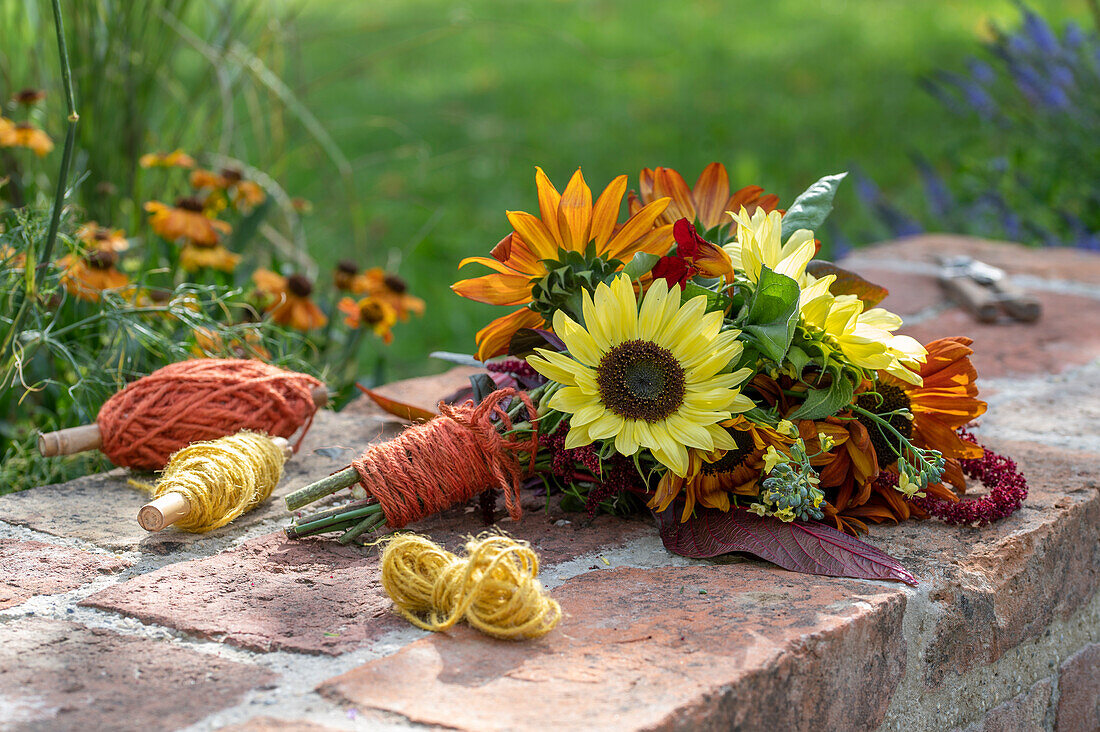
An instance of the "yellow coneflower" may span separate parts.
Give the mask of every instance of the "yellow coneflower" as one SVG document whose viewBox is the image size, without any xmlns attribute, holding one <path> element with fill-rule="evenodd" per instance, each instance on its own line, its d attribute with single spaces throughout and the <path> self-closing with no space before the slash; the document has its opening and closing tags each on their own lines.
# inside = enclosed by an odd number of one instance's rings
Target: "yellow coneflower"
<svg viewBox="0 0 1100 732">
<path fill-rule="evenodd" d="M 228 234 L 233 230 L 229 224 L 206 215 L 203 201 L 195 197 L 178 198 L 174 207 L 156 201 L 147 202 L 144 207 L 150 214 L 150 224 L 156 233 L 168 240 L 186 239 L 196 244 L 212 246 L 220 242 L 220 234 Z"/>
<path fill-rule="evenodd" d="M 369 327 L 374 333 L 382 338 L 384 343 L 389 344 L 393 341 L 392 327 L 397 321 L 397 314 L 390 304 L 383 300 L 373 296 L 369 296 L 358 301 L 348 297 L 343 298 L 338 305 L 339 310 L 345 314 L 345 324 L 354 329 L 362 327 Z"/>
<path fill-rule="evenodd" d="M 143 168 L 162 167 L 166 168 L 170 167 L 191 168 L 195 167 L 196 161 L 192 157 L 184 152 L 180 148 L 168 153 L 159 152 L 142 155 L 139 159 L 139 165 Z"/>
<path fill-rule="evenodd" d="M 252 278 L 259 291 L 272 299 L 265 309 L 274 322 L 304 331 L 322 327 L 329 321 L 324 313 L 311 298 L 313 286 L 307 277 L 301 274 L 295 274 L 285 277 L 266 269 L 258 269 L 253 273 Z"/>
<path fill-rule="evenodd" d="M 191 185 L 195 188 L 201 190 L 224 191 L 229 197 L 235 207 L 244 211 L 248 211 L 266 200 L 266 194 L 261 186 L 253 181 L 246 180 L 241 171 L 234 168 L 226 168 L 217 173 L 203 169 L 193 171 L 190 178 Z"/>
<path fill-rule="evenodd" d="M 130 284 L 129 277 L 117 269 L 118 253 L 108 249 L 101 249 L 90 252 L 84 257 L 73 254 L 67 255 L 58 260 L 58 265 L 64 269 L 60 282 L 69 293 L 80 299 L 92 302 L 99 302 L 101 291 L 125 287 Z"/>
<path fill-rule="evenodd" d="M 76 233 L 76 238 L 85 244 L 89 250 L 108 250 L 121 253 L 129 248 L 129 242 L 123 230 L 104 227 L 100 226 L 96 221 L 89 221 L 78 229 Z"/>
<path fill-rule="evenodd" d="M 366 294 L 384 301 L 396 312 L 398 318 L 404 321 L 408 320 L 410 313 L 421 316 L 425 313 L 425 304 L 422 299 L 409 295 L 407 283 L 397 275 L 387 272 L 381 268 L 372 268 L 356 278 L 352 284 L 352 290 L 357 294 Z"/>
<path fill-rule="evenodd" d="M 28 123 L 24 122 L 12 125 L 11 121 L 0 117 L 0 147 L 23 147 L 33 150 L 39 157 L 43 157 L 53 149 L 54 145 L 50 137 L 43 131 Z"/>
</svg>

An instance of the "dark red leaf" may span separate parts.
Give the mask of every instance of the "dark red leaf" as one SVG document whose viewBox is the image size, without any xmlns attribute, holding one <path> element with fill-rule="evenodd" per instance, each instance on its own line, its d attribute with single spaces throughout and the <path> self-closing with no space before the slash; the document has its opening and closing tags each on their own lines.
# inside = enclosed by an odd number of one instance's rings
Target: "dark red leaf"
<svg viewBox="0 0 1100 732">
<path fill-rule="evenodd" d="M 694 516 L 684 523 L 680 521 L 681 509 L 674 505 L 656 515 L 665 547 L 674 553 L 693 558 L 708 558 L 735 551 L 746 552 L 790 570 L 809 574 L 866 579 L 884 579 L 901 581 L 911 585 L 917 585 L 917 579 L 896 560 L 878 549 L 821 523 L 783 522 L 772 517 L 761 517 L 740 508 L 732 508 L 727 512 L 706 508 L 697 508 Z"/>
<path fill-rule="evenodd" d="M 865 308 L 872 308 L 879 304 L 889 294 L 889 290 L 865 279 L 855 273 L 837 266 L 833 263 L 821 260 L 813 260 L 807 266 L 807 272 L 817 278 L 821 278 L 830 274 L 836 275 L 836 279 L 830 287 L 830 292 L 834 295 L 852 294 L 864 303 Z"/>
</svg>

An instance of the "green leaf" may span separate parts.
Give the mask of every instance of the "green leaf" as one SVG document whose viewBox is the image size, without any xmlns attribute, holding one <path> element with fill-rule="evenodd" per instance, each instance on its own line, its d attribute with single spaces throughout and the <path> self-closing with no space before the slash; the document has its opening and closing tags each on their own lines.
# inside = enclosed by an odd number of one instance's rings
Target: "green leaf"
<svg viewBox="0 0 1100 732">
<path fill-rule="evenodd" d="M 832 284 L 829 289 L 832 295 L 854 295 L 863 302 L 867 309 L 875 307 L 889 294 L 889 290 L 867 280 L 855 273 L 837 266 L 829 261 L 815 260 L 808 263 L 806 271 L 819 279 L 831 274 L 836 276 L 836 280 Z"/>
<path fill-rule="evenodd" d="M 823 223 L 833 208 L 833 201 L 839 184 L 847 176 L 847 172 L 823 177 L 799 195 L 783 217 L 781 235 L 784 242 L 795 231 L 802 229 L 816 231 Z"/>
<path fill-rule="evenodd" d="M 796 281 L 786 275 L 778 274 L 763 265 L 757 285 L 747 304 L 747 314 L 741 329 L 753 337 L 763 355 L 778 363 L 782 363 L 790 346 L 798 319 L 798 301 L 800 289 Z"/>
<path fill-rule="evenodd" d="M 729 307 L 732 302 L 731 298 L 724 294 L 701 286 L 694 282 L 689 281 L 683 290 L 682 297 L 682 303 L 699 296 L 703 296 L 707 298 L 706 312 L 724 311 Z"/>
<path fill-rule="evenodd" d="M 791 346 L 786 355 L 786 359 L 794 366 L 796 374 L 796 378 L 801 378 L 802 372 L 811 361 L 810 357 L 802 348 L 795 346 Z"/>
<path fill-rule="evenodd" d="M 834 374 L 833 382 L 828 388 L 808 390 L 806 401 L 788 418 L 795 419 L 821 419 L 835 414 L 851 403 L 854 392 L 854 387 L 851 381 L 838 374 Z"/>
<path fill-rule="evenodd" d="M 629 263 L 623 268 L 622 272 L 628 275 L 632 280 L 636 280 L 651 271 L 660 258 L 653 254 L 645 252 L 638 252 Z"/>
</svg>

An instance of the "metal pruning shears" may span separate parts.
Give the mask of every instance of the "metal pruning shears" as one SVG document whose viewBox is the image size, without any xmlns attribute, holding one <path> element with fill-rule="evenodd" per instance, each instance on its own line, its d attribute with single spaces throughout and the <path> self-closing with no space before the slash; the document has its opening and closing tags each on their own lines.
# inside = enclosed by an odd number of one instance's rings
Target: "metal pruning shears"
<svg viewBox="0 0 1100 732">
<path fill-rule="evenodd" d="M 949 297 L 970 312 L 981 322 L 995 322 L 1003 312 L 1013 319 L 1024 322 L 1036 322 L 1041 314 L 1041 306 L 1037 299 L 1027 294 L 1012 283 L 1003 270 L 968 256 L 940 257 L 941 270 L 938 281 Z"/>
</svg>

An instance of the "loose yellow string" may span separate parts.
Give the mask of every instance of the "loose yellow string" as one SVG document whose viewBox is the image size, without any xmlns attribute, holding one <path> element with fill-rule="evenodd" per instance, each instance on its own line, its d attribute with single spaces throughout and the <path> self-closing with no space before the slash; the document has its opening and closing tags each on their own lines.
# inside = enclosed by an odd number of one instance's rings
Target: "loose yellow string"
<svg viewBox="0 0 1100 732">
<path fill-rule="evenodd" d="M 493 637 L 510 640 L 536 638 L 546 634 L 556 626 L 562 616 L 559 604 L 546 593 L 537 577 L 539 569 L 538 556 L 528 543 L 500 534 L 484 534 L 465 543 L 466 557 L 457 557 L 426 537 L 404 532 L 387 538 L 381 561 L 382 584 L 394 603 L 398 613 L 420 628 L 433 631 L 446 631 L 463 619 L 471 626 Z"/>
<path fill-rule="evenodd" d="M 186 497 L 190 505 L 190 512 L 174 524 L 183 530 L 195 533 L 204 533 L 225 525 L 266 499 L 279 482 L 286 457 L 283 450 L 264 434 L 243 431 L 236 434 L 210 441 L 193 443 L 172 455 L 156 486 L 130 481 L 134 485 L 150 490 L 156 499 L 172 491 Z"/>
</svg>

